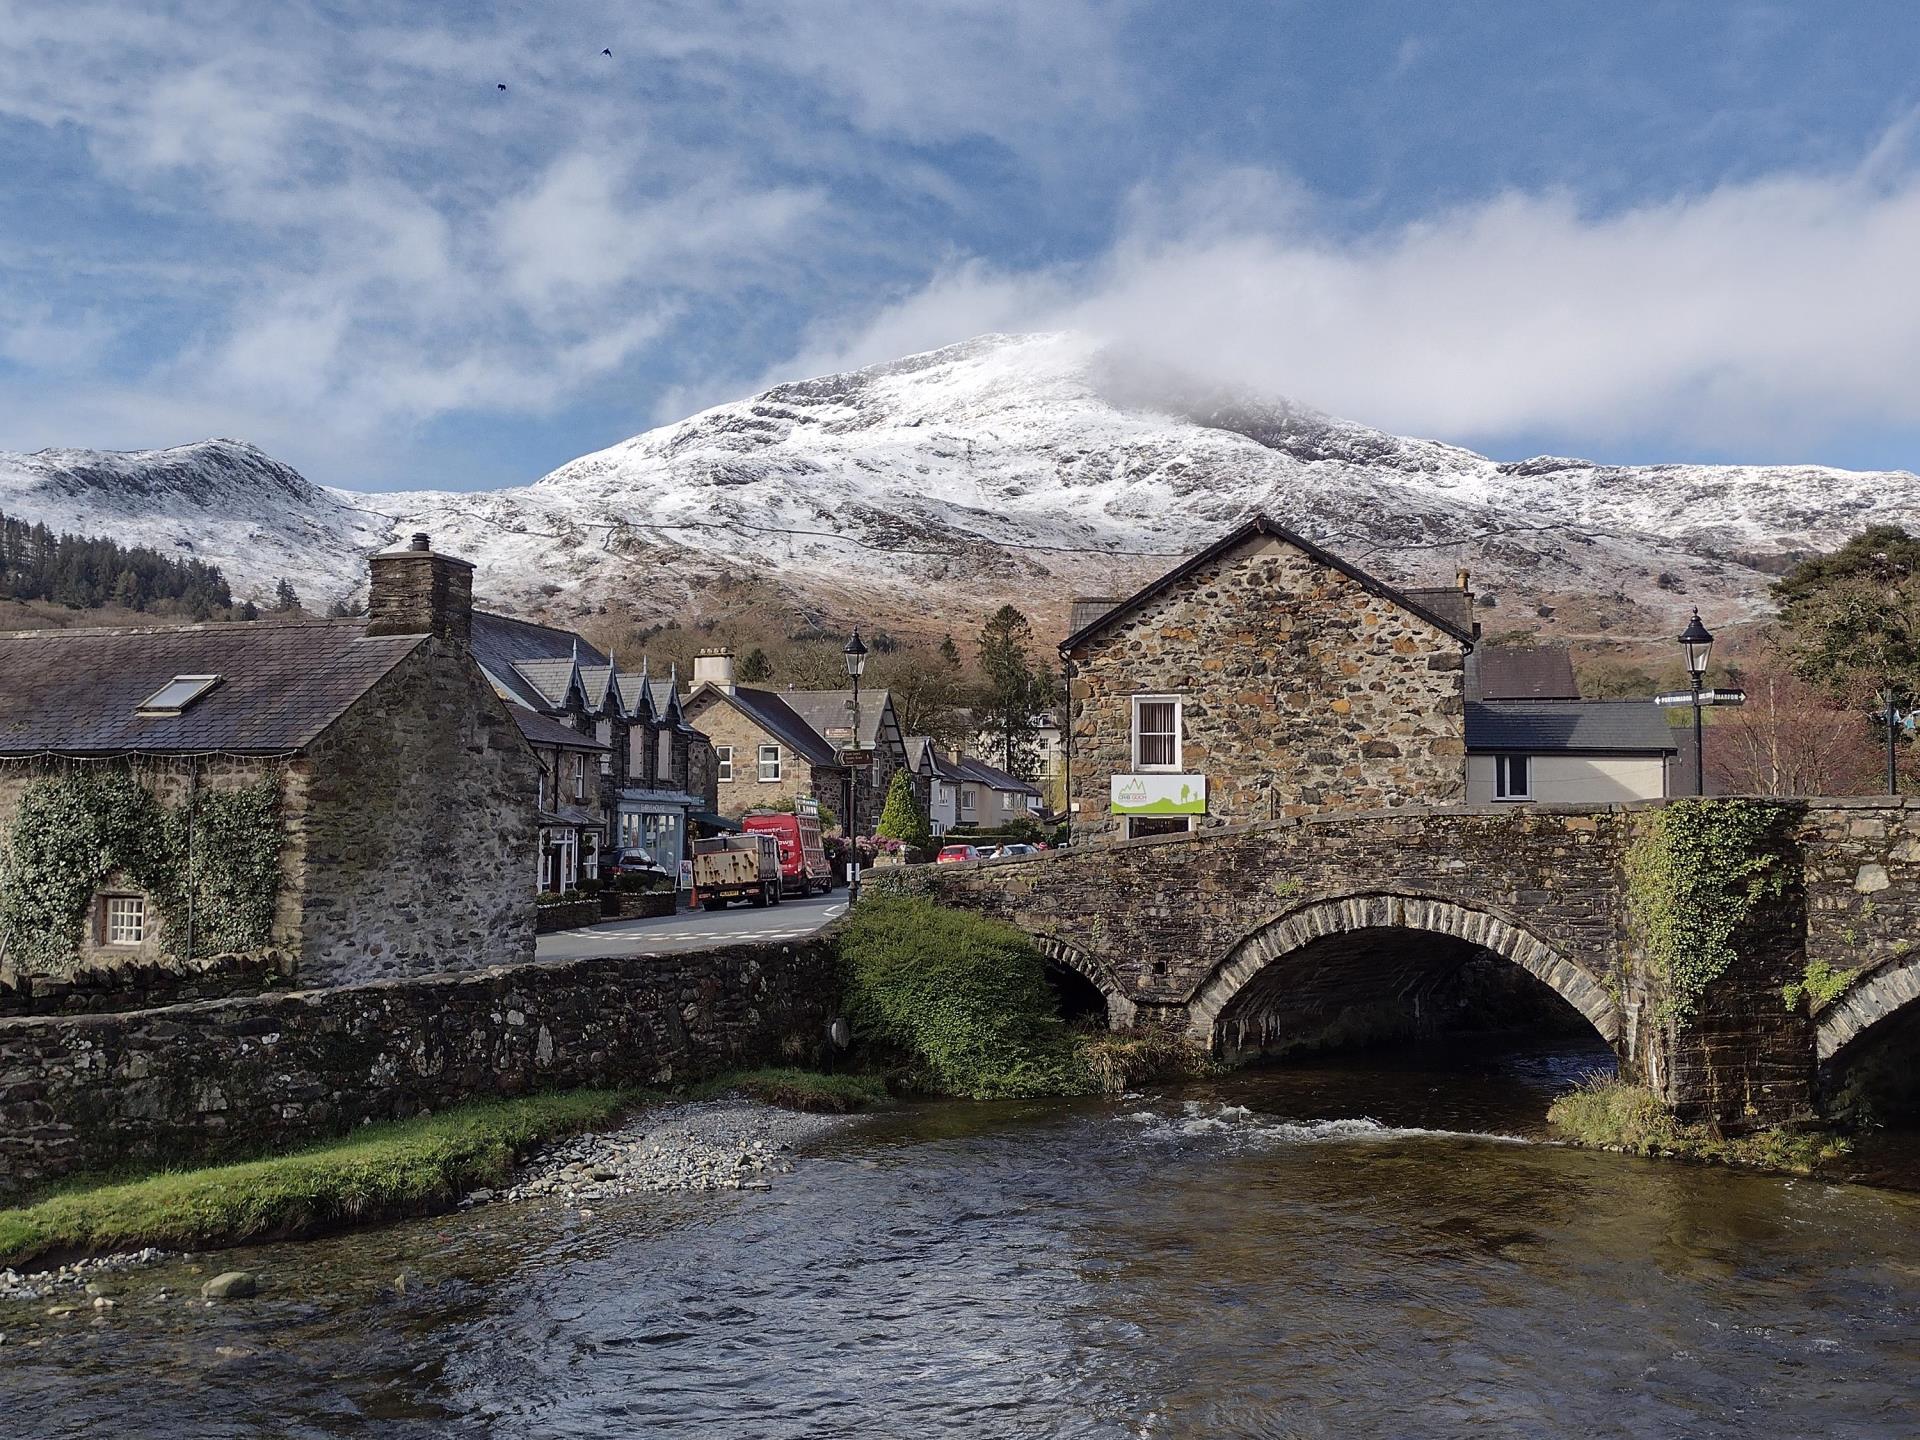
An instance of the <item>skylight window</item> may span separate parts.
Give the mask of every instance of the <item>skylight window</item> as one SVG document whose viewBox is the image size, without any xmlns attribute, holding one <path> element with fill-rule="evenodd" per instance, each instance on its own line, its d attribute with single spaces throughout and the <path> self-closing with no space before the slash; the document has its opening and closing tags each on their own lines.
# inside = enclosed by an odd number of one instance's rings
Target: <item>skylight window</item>
<svg viewBox="0 0 1920 1440">
<path fill-rule="evenodd" d="M 216 674 L 176 676 L 137 707 L 136 714 L 142 717 L 170 717 L 182 714 L 218 684 L 222 677 Z"/>
</svg>

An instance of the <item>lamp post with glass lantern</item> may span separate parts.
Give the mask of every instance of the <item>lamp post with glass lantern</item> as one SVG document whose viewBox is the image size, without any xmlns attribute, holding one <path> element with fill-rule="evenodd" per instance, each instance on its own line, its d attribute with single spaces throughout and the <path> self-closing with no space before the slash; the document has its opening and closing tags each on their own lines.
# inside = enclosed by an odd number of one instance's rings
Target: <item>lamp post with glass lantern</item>
<svg viewBox="0 0 1920 1440">
<path fill-rule="evenodd" d="M 852 743 L 848 748 L 858 753 L 860 746 L 859 690 L 868 652 L 856 626 L 843 651 L 844 664 L 852 685 Z M 854 806 L 855 788 L 854 765 L 849 762 L 846 766 L 846 807 L 843 819 L 843 831 L 848 841 L 849 885 L 849 906 L 857 902 L 859 893 L 859 867 Z"/>
<path fill-rule="evenodd" d="M 1706 629 L 1696 608 L 1687 627 L 1678 638 L 1683 647 L 1691 684 L 1696 772 L 1696 796 L 1704 796 L 1703 724 L 1702 709 L 1702 680 L 1707 667 L 1714 638 Z"/>
</svg>

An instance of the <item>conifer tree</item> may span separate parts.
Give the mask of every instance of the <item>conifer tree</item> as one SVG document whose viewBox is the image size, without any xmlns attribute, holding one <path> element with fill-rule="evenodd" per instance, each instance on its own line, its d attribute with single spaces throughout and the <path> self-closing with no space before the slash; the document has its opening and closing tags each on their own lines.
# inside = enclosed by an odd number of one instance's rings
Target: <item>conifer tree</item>
<svg viewBox="0 0 1920 1440">
<path fill-rule="evenodd" d="M 909 774 L 905 769 L 895 769 L 880 820 L 874 832 L 878 838 L 899 840 L 911 848 L 924 849 L 931 845 L 932 838 L 930 822 L 918 804 Z"/>
</svg>

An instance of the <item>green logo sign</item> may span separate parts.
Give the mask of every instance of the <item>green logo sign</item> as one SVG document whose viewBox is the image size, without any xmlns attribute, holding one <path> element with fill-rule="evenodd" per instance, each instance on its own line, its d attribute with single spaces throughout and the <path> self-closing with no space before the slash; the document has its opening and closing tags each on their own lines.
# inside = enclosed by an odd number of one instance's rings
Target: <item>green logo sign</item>
<svg viewBox="0 0 1920 1440">
<path fill-rule="evenodd" d="M 1111 782 L 1112 812 L 1117 815 L 1163 816 L 1202 815 L 1207 814 L 1207 789 L 1205 775 L 1177 774 L 1128 774 L 1113 776 Z"/>
</svg>

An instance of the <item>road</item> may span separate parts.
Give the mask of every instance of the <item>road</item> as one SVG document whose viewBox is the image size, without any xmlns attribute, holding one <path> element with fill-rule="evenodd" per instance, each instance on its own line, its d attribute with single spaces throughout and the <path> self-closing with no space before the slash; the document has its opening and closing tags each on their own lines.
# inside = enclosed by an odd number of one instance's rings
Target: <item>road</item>
<svg viewBox="0 0 1920 1440">
<path fill-rule="evenodd" d="M 846 910 L 844 890 L 825 896 L 789 899 L 776 906 L 757 908 L 740 904 L 715 913 L 697 909 L 666 917 L 611 922 L 580 929 L 554 932 L 537 937 L 537 958 L 543 960 L 579 959 L 596 956 L 699 949 L 734 940 L 775 941 L 797 939 L 813 933 Z"/>
</svg>

